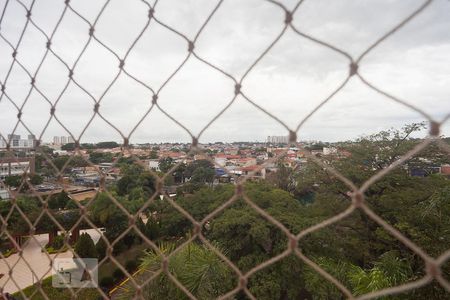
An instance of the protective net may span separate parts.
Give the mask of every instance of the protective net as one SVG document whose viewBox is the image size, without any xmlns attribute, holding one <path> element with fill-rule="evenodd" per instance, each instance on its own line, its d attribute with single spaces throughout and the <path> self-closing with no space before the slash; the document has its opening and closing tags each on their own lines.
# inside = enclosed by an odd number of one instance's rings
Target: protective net
<svg viewBox="0 0 450 300">
<path fill-rule="evenodd" d="M 438 257 L 433 257 L 378 215 L 365 201 L 365 192 L 375 183 L 431 144 L 438 145 L 445 153 L 450 153 L 450 147 L 440 139 L 440 127 L 448 118 L 438 121 L 416 106 L 385 91 L 365 78 L 359 68 L 368 54 L 376 51 L 377 47 L 428 8 L 433 1 L 425 1 L 368 47 L 357 57 L 329 43 L 300 30 L 293 21 L 301 10 L 303 1 L 299 1 L 291 10 L 280 1 L 268 1 L 274 12 L 286 15 L 280 31 L 262 51 L 254 54 L 255 60 L 238 78 L 204 58 L 196 50 L 197 41 L 226 1 L 218 1 L 207 16 L 192 39 L 158 18 L 158 1 L 151 3 L 144 0 L 140 2 L 143 6 L 142 14 L 147 15 L 147 21 L 123 54 L 102 40 L 102 36 L 96 33 L 96 26 L 106 13 L 111 1 L 106 1 L 98 11 L 90 12 L 89 18 L 75 8 L 70 0 L 64 2 L 58 21 L 50 32 L 33 19 L 33 9 L 37 1 L 6 0 L 2 2 L 0 23 L 2 27 L 11 5 L 19 5 L 26 16 L 25 24 L 15 24 L 20 35 L 17 41 L 13 41 L 0 29 L 1 40 L 10 50 L 13 58 L 7 72 L 0 75 L 1 93 L 0 102 L 8 102 L 14 106 L 17 118 L 12 135 L 21 126 L 30 134 L 35 136 L 36 153 L 41 156 L 65 189 L 63 177 L 72 160 L 81 157 L 86 166 L 94 168 L 100 177 L 98 193 L 102 192 L 127 218 L 129 227 L 112 240 L 108 240 L 89 216 L 89 208 L 95 197 L 83 206 L 78 201 L 72 210 L 76 216 L 73 222 L 65 225 L 49 206 L 49 196 L 38 192 L 35 185 L 30 182 L 25 174 L 17 190 L 10 190 L 12 196 L 10 210 L 1 217 L 1 234 L 16 247 L 20 258 L 14 263 L 9 263 L 5 256 L 1 255 L 9 270 L 8 279 L 1 287 L 3 295 L 7 283 L 16 286 L 23 298 L 32 298 L 35 294 L 47 299 L 54 299 L 55 295 L 47 295 L 42 285 L 51 268 L 51 263 L 43 267 L 45 271 L 34 269 L 34 265 L 22 255 L 25 244 L 38 242 L 34 234 L 41 233 L 39 227 L 42 222 L 52 223 L 54 230 L 65 233 L 64 246 L 77 257 L 67 234 L 82 228 L 94 229 L 106 245 L 106 256 L 99 261 L 99 265 L 110 263 L 121 270 L 128 279 L 126 284 L 137 299 L 145 299 L 144 288 L 163 274 L 190 299 L 197 298 L 170 269 L 170 261 L 195 241 L 199 241 L 222 260 L 234 273 L 237 279 L 235 287 L 218 298 L 225 299 L 232 298 L 244 293 L 249 299 L 256 299 L 248 287 L 250 276 L 290 256 L 298 258 L 342 292 L 343 296 L 350 299 L 370 299 L 409 291 L 437 281 L 446 291 L 450 293 L 450 284 L 443 275 L 441 268 L 450 258 L 450 248 Z M 382 95 L 388 101 L 393 101 L 419 114 L 429 122 L 429 134 L 419 144 L 359 186 L 319 158 L 305 150 L 306 157 L 341 181 L 348 189 L 352 201 L 344 211 L 294 234 L 281 222 L 255 203 L 247 194 L 245 183 L 255 174 L 285 154 L 288 149 L 269 159 L 248 174 L 235 179 L 233 196 L 201 219 L 196 219 L 170 196 L 166 187 L 166 178 L 178 169 L 181 163 L 175 164 L 161 177 L 133 151 L 131 143 L 133 134 L 154 111 L 159 111 L 190 136 L 191 142 L 188 155 L 200 155 L 218 167 L 222 167 L 204 151 L 199 141 L 203 134 L 232 107 L 239 97 L 286 129 L 290 145 L 302 148 L 297 142 L 297 135 L 305 123 L 323 107 L 350 82 L 358 80 L 368 88 Z M 363 213 L 422 259 L 425 266 L 424 276 L 407 283 L 356 296 L 343 284 L 302 251 L 301 246 L 305 237 L 344 219 L 356 211 Z M 281 119 L 262 107 L 244 91 L 245 79 L 286 33 L 297 35 L 299 39 L 306 40 L 334 52 L 348 61 L 348 74 L 343 81 L 294 127 L 290 127 Z M 212 219 L 225 211 L 237 201 L 242 201 L 283 233 L 287 240 L 286 248 L 275 256 L 245 271 L 240 270 L 219 247 L 207 239 L 205 231 Z M 135 165 L 139 165 L 150 173 L 154 181 L 155 191 L 138 209 L 136 213 L 132 213 L 107 189 L 107 172 L 83 156 L 80 147 L 82 137 L 95 120 L 100 118 L 122 137 L 123 143 L 119 157 L 130 157 Z M 171 88 L 169 83 L 181 72 L 188 62 L 194 60 L 233 83 L 232 97 L 222 109 L 196 134 L 159 104 L 160 93 Z M 160 86 L 152 86 L 127 68 L 127 59 L 144 34 L 153 30 L 156 26 L 165 28 L 165 34 L 179 39 L 185 46 L 185 56 Z M 138 221 L 149 206 L 160 200 L 160 196 L 192 224 L 191 235 L 170 251 L 164 251 L 142 231 Z M 119 79 L 125 77 L 146 90 L 151 96 L 142 118 L 135 120 L 128 120 L 130 124 L 135 124 L 130 132 L 124 132 L 102 113 L 102 101 Z M 116 57 L 115 73 L 101 94 L 93 95 L 77 77 L 77 65 L 92 43 Z M 135 232 L 147 246 L 160 256 L 160 268 L 147 276 L 134 275 L 117 259 L 114 250 L 120 240 L 124 239 L 131 232 Z M 58 117 L 58 105 L 66 93 L 71 93 L 69 86 L 76 86 L 83 97 L 91 102 L 92 114 L 79 135 L 74 135 L 65 124 L 64 118 Z M 74 58 L 70 63 L 53 47 L 52 40 L 69 13 L 75 16 L 89 28 L 80 42 L 82 51 L 72 54 Z M 69 160 L 58 167 L 40 143 L 51 122 L 57 122 L 74 141 L 75 149 Z M 66 77 L 57 78 L 63 85 L 63 90 L 55 97 L 50 96 L 38 86 L 41 68 L 49 58 L 58 60 L 65 67 Z M 46 44 L 36 44 L 35 48 L 44 49 L 37 68 L 31 72 L 21 61 L 20 55 L 22 43 L 30 30 L 37 30 L 46 40 Z M 27 125 L 27 119 L 34 113 L 22 114 L 31 96 L 37 92 L 50 106 L 48 114 L 33 117 L 47 120 L 44 129 L 38 132 Z M 14 68 L 19 68 L 27 74 L 29 81 L 21 87 L 27 92 L 23 101 L 7 94 L 9 85 L 17 84 L 10 77 Z M 17 200 L 17 191 L 27 191 L 40 200 L 39 211 L 32 217 L 22 210 Z M 13 275 L 21 265 L 25 266 L 25 271 L 37 285 L 31 297 L 22 292 L 22 286 Z M 23 245 L 18 239 L 10 223 L 13 215 L 24 220 L 27 227 L 22 231 L 30 237 Z M 13 154 L 12 136 L 0 131 L 0 136 L 5 142 L 4 152 L 8 154 L 11 161 L 19 163 L 20 159 Z M 61 256 L 61 253 L 51 254 L 44 250 L 49 262 Z M 109 292 L 97 287 L 98 292 L 105 300 L 110 298 Z M 69 288 L 72 297 L 77 298 L 82 289 Z M 1 187 L 9 189 L 2 180 Z M 33 173 L 28 168 L 25 173 Z"/>
</svg>

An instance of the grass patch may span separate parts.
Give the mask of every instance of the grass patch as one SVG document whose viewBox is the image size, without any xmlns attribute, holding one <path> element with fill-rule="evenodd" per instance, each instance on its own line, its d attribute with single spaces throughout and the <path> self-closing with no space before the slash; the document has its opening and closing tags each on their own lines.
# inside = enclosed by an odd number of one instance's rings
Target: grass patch
<svg viewBox="0 0 450 300">
<path fill-rule="evenodd" d="M 52 254 L 65 252 L 69 250 L 68 246 L 66 245 L 63 246 L 63 247 L 59 249 L 55 249 L 51 246 L 49 246 L 45 248 L 45 252 L 49 253 L 47 254 Z M 44 252 L 42 249 L 41 252 Z"/>
<path fill-rule="evenodd" d="M 3 258 L 6 258 L 12 255 L 13 254 L 17 253 L 17 249 L 13 248 L 14 249 L 9 249 L 7 250 L 3 253 L 1 254 L 5 257 Z"/>
<path fill-rule="evenodd" d="M 54 288 L 52 285 L 52 277 L 48 277 L 42 281 L 42 288 L 45 293 L 49 299 L 68 300 L 72 299 L 72 295 L 69 289 L 61 288 Z M 19 291 L 12 295 L 17 299 L 23 299 L 42 300 L 46 299 L 38 289 L 36 285 L 32 285 L 22 290 L 26 297 L 25 299 Z M 73 289 L 74 292 L 80 290 L 77 294 L 77 299 L 89 300 L 93 300 L 102 299 L 101 295 L 97 289 L 93 288 L 85 288 L 81 289 Z"/>
</svg>

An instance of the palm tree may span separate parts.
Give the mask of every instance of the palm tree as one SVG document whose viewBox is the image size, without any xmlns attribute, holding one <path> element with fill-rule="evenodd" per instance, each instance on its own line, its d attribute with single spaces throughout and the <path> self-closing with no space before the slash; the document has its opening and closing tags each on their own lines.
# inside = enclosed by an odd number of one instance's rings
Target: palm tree
<svg viewBox="0 0 450 300">
<path fill-rule="evenodd" d="M 412 270 L 409 262 L 405 259 L 398 258 L 394 250 L 382 255 L 380 261 L 376 262 L 372 268 L 368 270 L 365 270 L 357 266 L 353 267 L 349 275 L 353 287 L 354 295 L 360 295 L 405 283 L 413 276 Z M 388 299 L 398 299 L 393 296 Z"/>
<path fill-rule="evenodd" d="M 192 242 L 173 255 L 169 260 L 169 271 L 194 295 L 199 299 L 209 299 L 216 298 L 221 295 L 232 289 L 236 286 L 236 281 L 230 268 L 212 251 L 204 245 Z M 189 299 L 171 280 L 165 273 L 161 273 L 151 281 L 145 285 L 142 293 L 144 299 Z M 161 256 L 152 251 L 146 251 L 144 256 L 141 260 L 139 271 L 135 273 L 134 279 L 137 283 L 142 284 L 161 269 Z M 135 289 L 130 280 L 122 286 L 118 292 L 116 299 L 131 299 L 135 294 Z M 171 253 L 175 248 L 175 243 L 162 243 L 159 247 L 160 251 L 165 254 Z"/>
</svg>

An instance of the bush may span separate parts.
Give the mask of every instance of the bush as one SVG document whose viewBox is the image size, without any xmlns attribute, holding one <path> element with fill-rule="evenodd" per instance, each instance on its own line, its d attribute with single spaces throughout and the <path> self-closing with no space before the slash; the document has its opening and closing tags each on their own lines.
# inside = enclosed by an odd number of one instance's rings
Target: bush
<svg viewBox="0 0 450 300">
<path fill-rule="evenodd" d="M 36 174 L 32 174 L 34 175 L 30 175 L 29 180 L 30 178 L 30 183 L 34 185 L 38 185 L 43 183 L 43 179 L 40 175 Z"/>
<path fill-rule="evenodd" d="M 106 255 L 107 246 L 106 243 L 103 238 L 100 238 L 96 245 L 95 246 L 99 261 L 100 260 L 102 260 Z"/>
<path fill-rule="evenodd" d="M 110 276 L 105 276 L 107 277 L 102 278 L 99 283 L 101 287 L 111 287 L 113 286 L 115 281 L 114 282 L 114 278 Z"/>
<path fill-rule="evenodd" d="M 71 199 L 69 198 L 68 194 L 64 191 L 62 191 L 62 192 L 56 195 L 52 195 L 48 201 L 48 205 L 50 209 L 63 209 Z"/>
<path fill-rule="evenodd" d="M 96 248 L 92 239 L 88 233 L 84 233 L 82 234 L 81 234 L 78 240 L 75 245 L 74 249 L 80 258 L 97 258 L 97 253 Z"/>
<path fill-rule="evenodd" d="M 79 208 L 75 202 L 75 201 L 71 199 L 66 203 L 65 208 L 66 210 L 75 209 L 79 209 Z"/>
<path fill-rule="evenodd" d="M 149 217 L 146 224 L 145 225 L 145 235 L 151 240 L 156 240 L 160 235 L 160 230 L 159 223 L 154 219 L 155 218 Z"/>
<path fill-rule="evenodd" d="M 17 251 L 14 247 L 13 249 L 6 250 L 6 251 L 2 253 L 5 258 L 6 258 L 13 254 L 17 253 Z"/>
<path fill-rule="evenodd" d="M 127 261 L 125 266 L 126 270 L 130 273 L 134 271 L 138 268 L 139 264 L 140 263 L 136 260 L 131 260 Z"/>
<path fill-rule="evenodd" d="M 50 246 L 55 249 L 57 250 L 62 248 L 64 244 L 64 237 L 63 235 L 59 235 L 57 236 L 53 239 L 53 240 L 52 244 Z"/>
<path fill-rule="evenodd" d="M 113 273 L 113 277 L 115 280 L 119 280 L 122 279 L 125 275 L 121 269 L 117 268 L 116 268 Z"/>
</svg>

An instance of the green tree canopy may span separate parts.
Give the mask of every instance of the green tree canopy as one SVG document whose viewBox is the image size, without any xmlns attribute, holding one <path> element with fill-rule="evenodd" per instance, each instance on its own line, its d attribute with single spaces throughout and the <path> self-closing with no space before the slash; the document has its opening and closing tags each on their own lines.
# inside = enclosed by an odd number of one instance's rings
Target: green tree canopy
<svg viewBox="0 0 450 300">
<path fill-rule="evenodd" d="M 96 248 L 92 239 L 88 233 L 82 233 L 79 238 L 75 245 L 74 250 L 77 255 L 81 258 L 97 258 L 97 253 Z"/>
</svg>

